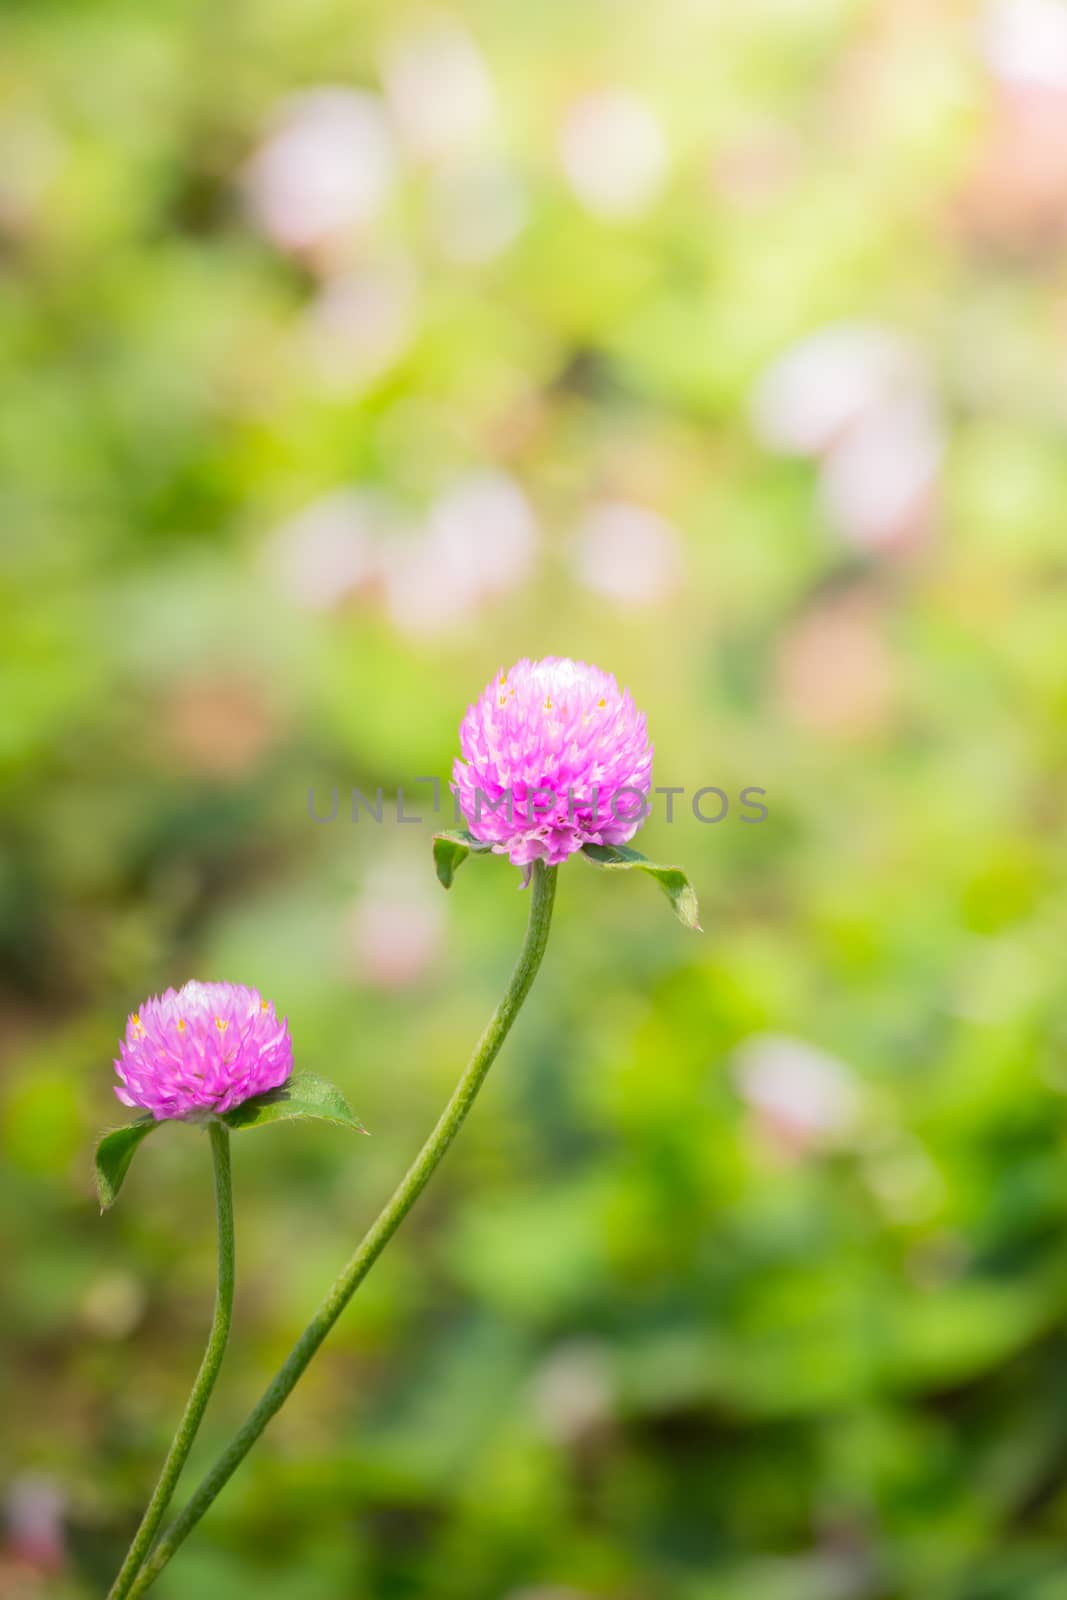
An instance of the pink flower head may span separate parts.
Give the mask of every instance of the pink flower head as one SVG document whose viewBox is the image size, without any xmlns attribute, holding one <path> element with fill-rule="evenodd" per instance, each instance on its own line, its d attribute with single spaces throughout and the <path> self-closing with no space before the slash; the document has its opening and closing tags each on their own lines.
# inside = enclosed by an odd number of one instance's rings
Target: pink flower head
<svg viewBox="0 0 1067 1600">
<path fill-rule="evenodd" d="M 472 834 L 522 867 L 540 859 L 556 865 L 586 844 L 620 844 L 631 839 L 647 816 L 652 756 L 644 715 L 638 712 L 628 691 L 621 691 L 613 676 L 585 663 L 551 656 L 538 661 L 521 660 L 508 673 L 499 673 L 467 712 L 460 729 L 461 752 L 453 768 L 453 790 Z"/>
<path fill-rule="evenodd" d="M 122 1104 L 148 1109 L 156 1119 L 194 1120 L 212 1113 L 223 1113 L 250 1098 L 283 1085 L 292 1073 L 292 1048 L 287 1021 L 277 1019 L 273 1003 L 263 999 L 257 990 L 228 983 L 192 982 L 150 999 L 130 1017 L 115 1067 L 123 1086 L 114 1090 Z"/>
</svg>

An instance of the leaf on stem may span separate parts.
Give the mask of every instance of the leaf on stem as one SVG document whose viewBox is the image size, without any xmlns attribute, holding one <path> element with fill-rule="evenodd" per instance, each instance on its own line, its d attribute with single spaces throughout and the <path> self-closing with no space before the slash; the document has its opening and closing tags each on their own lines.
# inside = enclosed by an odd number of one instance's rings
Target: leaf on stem
<svg viewBox="0 0 1067 1600">
<path fill-rule="evenodd" d="M 655 879 L 668 897 L 675 915 L 684 926 L 694 931 L 703 931 L 699 922 L 697 897 L 685 872 L 679 867 L 651 862 L 639 852 L 627 846 L 585 844 L 582 850 L 585 857 L 599 867 L 611 870 L 628 870 L 637 868 Z"/>
<path fill-rule="evenodd" d="M 469 854 L 489 853 L 491 846 L 475 837 L 467 830 L 444 830 L 434 835 L 433 844 L 435 869 L 440 882 L 445 889 L 450 888 L 456 871 Z"/>
<path fill-rule="evenodd" d="M 221 1120 L 233 1130 L 240 1131 L 283 1120 L 302 1119 L 325 1120 L 363 1133 L 367 1131 L 352 1112 L 340 1090 L 326 1080 L 307 1073 L 295 1074 L 279 1088 L 249 1099 L 222 1115 Z"/>
<path fill-rule="evenodd" d="M 153 1116 L 149 1115 L 113 1130 L 102 1136 L 95 1149 L 94 1166 L 96 1185 L 102 1212 L 110 1208 L 115 1202 L 135 1153 L 140 1144 L 159 1124 Z"/>
</svg>

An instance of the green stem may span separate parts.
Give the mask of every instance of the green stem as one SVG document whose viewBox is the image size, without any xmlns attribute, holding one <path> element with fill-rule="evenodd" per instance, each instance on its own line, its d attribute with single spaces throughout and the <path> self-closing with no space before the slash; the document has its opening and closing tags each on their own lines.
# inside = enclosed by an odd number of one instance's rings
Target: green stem
<svg viewBox="0 0 1067 1600">
<path fill-rule="evenodd" d="M 223 1123 L 213 1120 L 209 1125 L 215 1179 L 218 1243 L 218 1280 L 213 1320 L 207 1346 L 184 1412 L 166 1458 L 157 1483 L 122 1566 L 109 1593 L 108 1600 L 123 1600 L 130 1592 L 162 1520 L 198 1430 L 221 1365 L 231 1325 L 235 1269 L 234 1236 L 229 1131 Z"/>
<path fill-rule="evenodd" d="M 533 868 L 529 921 L 523 947 L 505 993 L 487 1025 L 454 1092 L 418 1156 L 341 1273 L 251 1413 L 145 1563 L 130 1596 L 144 1594 L 210 1506 L 272 1418 L 281 1407 L 353 1295 L 421 1193 L 461 1127 L 535 979 L 547 942 L 555 893 L 557 869 L 537 862 Z"/>
</svg>

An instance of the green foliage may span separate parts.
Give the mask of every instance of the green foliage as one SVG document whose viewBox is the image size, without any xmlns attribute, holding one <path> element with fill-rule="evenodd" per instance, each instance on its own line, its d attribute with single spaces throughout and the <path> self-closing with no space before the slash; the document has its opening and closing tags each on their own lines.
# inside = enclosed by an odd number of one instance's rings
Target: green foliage
<svg viewBox="0 0 1067 1600">
<path fill-rule="evenodd" d="M 260 1127 L 278 1121 L 307 1119 L 329 1121 L 360 1132 L 367 1131 L 351 1111 L 343 1094 L 332 1083 L 308 1073 L 296 1073 L 280 1088 L 248 1099 L 220 1118 L 234 1131 Z"/>
<path fill-rule="evenodd" d="M 336 1086 L 312 1074 L 296 1072 L 279 1088 L 251 1098 L 222 1115 L 221 1119 L 232 1131 L 241 1131 L 287 1120 L 324 1120 L 361 1132 L 367 1131 L 353 1114 L 344 1096 Z M 104 1135 L 96 1145 L 94 1160 L 95 1179 L 102 1212 L 109 1209 L 115 1202 L 136 1152 L 144 1139 L 161 1124 L 149 1114 Z"/>
<path fill-rule="evenodd" d="M 452 886 L 456 871 L 471 853 L 487 853 L 491 847 L 479 841 L 467 830 L 447 830 L 433 835 L 433 853 L 435 870 L 439 881 L 446 890 Z"/>
<path fill-rule="evenodd" d="M 653 878 L 664 891 L 678 920 L 686 927 L 694 931 L 701 931 L 697 898 L 686 874 L 681 868 L 653 863 L 630 846 L 601 846 L 589 844 L 583 847 L 583 854 L 596 865 L 609 870 L 628 870 L 636 868 Z"/>
<path fill-rule="evenodd" d="M 95 1181 L 102 1211 L 109 1209 L 115 1202 L 134 1156 L 142 1141 L 160 1125 L 151 1115 L 142 1117 L 133 1123 L 113 1130 L 103 1136 L 97 1144 L 94 1159 Z"/>
</svg>

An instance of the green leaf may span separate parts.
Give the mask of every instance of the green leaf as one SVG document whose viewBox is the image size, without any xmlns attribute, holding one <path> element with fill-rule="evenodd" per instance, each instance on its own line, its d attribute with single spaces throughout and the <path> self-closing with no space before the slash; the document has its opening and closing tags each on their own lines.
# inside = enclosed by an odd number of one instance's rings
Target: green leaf
<svg viewBox="0 0 1067 1600">
<path fill-rule="evenodd" d="M 95 1179 L 102 1213 L 114 1204 L 138 1146 L 160 1124 L 149 1115 L 104 1135 L 97 1144 L 94 1160 Z"/>
<path fill-rule="evenodd" d="M 489 845 L 477 839 L 468 830 L 447 830 L 435 834 L 433 841 L 434 861 L 438 879 L 444 888 L 450 888 L 456 871 L 470 853 L 486 853 L 491 849 Z"/>
<path fill-rule="evenodd" d="M 281 1087 L 245 1101 L 222 1115 L 221 1120 L 234 1130 L 240 1131 L 283 1120 L 298 1119 L 316 1119 L 329 1121 L 365 1133 L 366 1129 L 351 1111 L 343 1095 L 332 1083 L 311 1074 L 295 1074 Z"/>
<path fill-rule="evenodd" d="M 695 931 L 703 931 L 699 922 L 697 897 L 685 872 L 679 867 L 659 864 L 650 861 L 639 852 L 627 846 L 606 846 L 586 844 L 581 852 L 594 864 L 610 870 L 626 870 L 637 868 L 654 878 L 666 894 L 677 917 L 684 926 Z"/>
</svg>

